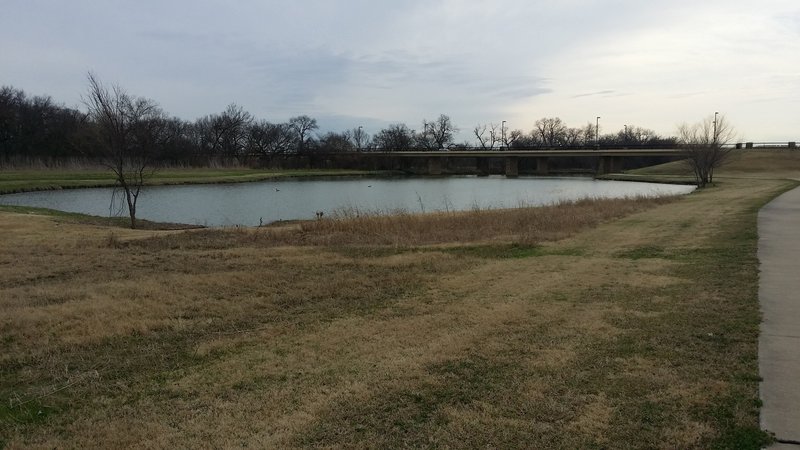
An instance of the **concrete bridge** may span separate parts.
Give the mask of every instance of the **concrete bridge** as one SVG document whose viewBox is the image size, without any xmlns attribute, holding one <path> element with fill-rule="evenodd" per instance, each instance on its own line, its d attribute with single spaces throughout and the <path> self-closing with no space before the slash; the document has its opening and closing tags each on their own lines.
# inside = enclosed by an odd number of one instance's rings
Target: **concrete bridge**
<svg viewBox="0 0 800 450">
<path fill-rule="evenodd" d="M 441 175 L 448 161 L 452 159 L 471 158 L 476 160 L 476 169 L 479 174 L 488 174 L 489 168 L 489 159 L 503 158 L 505 169 L 504 173 L 508 177 L 515 177 L 519 175 L 519 160 L 524 159 L 536 159 L 536 174 L 545 175 L 549 173 L 549 162 L 552 158 L 575 157 L 595 157 L 600 159 L 597 169 L 598 174 L 617 172 L 622 171 L 622 162 L 625 158 L 650 156 L 682 158 L 688 156 L 685 150 L 673 148 L 661 149 L 630 149 L 624 148 L 614 149 L 604 148 L 601 149 L 526 150 L 458 151 L 409 151 L 387 152 L 371 152 L 361 153 L 362 157 L 384 157 L 406 159 L 427 160 L 427 172 L 431 175 Z"/>
</svg>

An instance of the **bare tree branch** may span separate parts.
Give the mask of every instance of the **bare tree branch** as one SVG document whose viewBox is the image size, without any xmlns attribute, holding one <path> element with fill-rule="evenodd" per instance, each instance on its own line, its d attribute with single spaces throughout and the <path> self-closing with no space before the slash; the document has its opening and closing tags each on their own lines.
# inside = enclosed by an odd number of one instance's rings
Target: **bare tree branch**
<svg viewBox="0 0 800 450">
<path fill-rule="evenodd" d="M 502 137 L 498 131 L 500 125 L 493 123 L 486 125 L 478 125 L 474 128 L 473 132 L 483 150 L 493 150 L 495 146 L 502 143 Z"/>
</svg>

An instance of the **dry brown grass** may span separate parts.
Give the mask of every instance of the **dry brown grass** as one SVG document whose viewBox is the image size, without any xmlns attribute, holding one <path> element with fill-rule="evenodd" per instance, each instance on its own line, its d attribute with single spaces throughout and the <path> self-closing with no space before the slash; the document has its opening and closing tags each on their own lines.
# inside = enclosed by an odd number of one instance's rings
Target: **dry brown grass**
<svg viewBox="0 0 800 450">
<path fill-rule="evenodd" d="M 109 243 L 120 246 L 130 245 L 150 249 L 229 248 L 235 246 L 273 247 L 278 246 L 380 246 L 407 247 L 461 243 L 483 243 L 487 242 L 512 243 L 528 246 L 564 238 L 589 227 L 642 210 L 673 201 L 673 197 L 650 198 L 639 197 L 624 199 L 589 199 L 546 206 L 497 210 L 493 209 L 458 212 L 415 214 L 402 212 L 392 215 L 367 214 L 344 212 L 333 217 L 290 225 L 251 229 L 245 228 L 198 230 L 149 239 L 137 239 L 129 244 L 118 240 Z"/>
<path fill-rule="evenodd" d="M 800 172 L 800 158 L 797 150 L 760 150 L 736 150 L 730 154 L 729 158 L 717 172 L 724 177 L 757 177 L 770 179 L 791 178 L 797 177 Z M 664 175 L 668 180 L 670 176 L 678 176 L 693 177 L 691 169 L 686 161 L 677 161 L 669 163 L 638 169 L 630 172 L 634 174 L 657 176 Z"/>
<path fill-rule="evenodd" d="M 720 186 L 672 202 L 598 208 L 578 202 L 560 219 L 547 219 L 555 210 L 485 212 L 408 217 L 395 219 L 369 217 L 351 221 L 322 221 L 280 229 L 170 231 L 136 231 L 60 222 L 41 216 L 0 213 L 0 440 L 10 448 L 229 447 L 285 448 L 314 447 L 695 448 L 758 448 L 755 359 L 758 313 L 755 292 L 754 213 L 760 203 L 791 185 L 783 180 L 721 178 Z M 432 241 L 439 227 L 459 235 L 459 243 Z M 583 226 L 564 230 L 566 222 Z"/>
<path fill-rule="evenodd" d="M 389 216 L 371 215 L 364 217 L 353 217 L 351 213 L 339 218 L 303 223 L 301 235 L 308 242 L 317 245 L 386 245 L 405 246 L 490 241 L 511 241 L 531 245 L 544 241 L 555 240 L 571 235 L 583 229 L 651 207 L 669 202 L 671 198 L 608 199 L 588 199 L 541 207 L 428 214 L 405 214 Z"/>
<path fill-rule="evenodd" d="M 787 150 L 753 151 L 743 151 L 734 153 L 731 159 L 721 170 L 721 174 L 726 174 L 729 176 L 753 176 L 765 178 L 796 178 L 800 172 L 800 157 L 798 157 L 798 150 L 791 150 Z"/>
</svg>

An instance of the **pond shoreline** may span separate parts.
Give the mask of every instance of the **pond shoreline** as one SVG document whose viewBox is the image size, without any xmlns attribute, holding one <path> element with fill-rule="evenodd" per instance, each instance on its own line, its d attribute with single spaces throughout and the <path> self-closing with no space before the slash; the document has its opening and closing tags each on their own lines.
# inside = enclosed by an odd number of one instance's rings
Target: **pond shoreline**
<svg viewBox="0 0 800 450">
<path fill-rule="evenodd" d="M 343 177 L 383 177 L 404 176 L 403 172 L 385 171 L 330 170 L 310 171 L 306 170 L 298 171 L 263 171 L 239 170 L 232 172 L 221 168 L 216 175 L 212 168 L 211 173 L 205 173 L 199 170 L 197 176 L 184 178 L 183 171 L 167 171 L 165 175 L 159 176 L 159 173 L 145 182 L 145 186 L 167 186 L 213 184 L 232 184 L 287 179 L 294 179 L 330 177 L 334 178 Z M 107 188 L 116 186 L 116 182 L 111 172 L 106 171 L 52 170 L 40 170 L 34 171 L 19 170 L 0 173 L 0 195 L 45 191 L 76 189 Z M 20 174 L 24 175 L 29 172 L 35 176 L 31 179 L 20 181 L 20 186 L 8 186 L 16 181 L 10 176 Z M 181 175 L 180 179 L 167 175 L 176 173 Z M 35 174 L 40 174 L 44 178 L 39 178 Z"/>
<path fill-rule="evenodd" d="M 144 190 L 139 205 L 137 217 L 155 222 L 193 224 L 197 226 L 252 226 L 318 217 L 408 214 L 493 209 L 509 209 L 583 199 L 675 195 L 688 193 L 687 188 L 664 184 L 648 186 L 644 184 L 592 179 L 588 177 L 528 177 L 508 178 L 501 176 L 478 177 L 470 176 L 406 177 L 378 176 L 361 174 L 357 176 L 329 176 L 272 178 L 255 183 L 167 183 Z M 25 192 L 0 197 L 1 204 L 44 208 L 101 217 L 115 217 L 126 213 L 124 201 L 116 196 L 113 187 L 106 186 L 76 191 Z"/>
<path fill-rule="evenodd" d="M 453 173 L 438 175 L 413 174 L 401 171 L 370 171 L 339 169 L 264 171 L 249 169 L 237 169 L 232 171 L 227 169 L 172 169 L 158 172 L 145 182 L 145 186 L 168 186 L 216 184 L 232 184 L 291 179 L 312 179 L 349 177 L 356 178 L 438 178 L 472 176 L 484 177 L 475 174 Z M 19 193 L 76 189 L 107 188 L 116 186 L 116 181 L 110 171 L 96 170 L 69 170 L 47 169 L 43 170 L 13 169 L 0 172 L 0 196 Z M 656 175 L 612 174 L 598 175 L 582 171 L 554 171 L 547 175 L 523 174 L 524 178 L 583 177 L 591 177 L 598 180 L 623 181 L 634 181 L 664 184 L 695 184 L 691 178 L 668 177 Z"/>
<path fill-rule="evenodd" d="M 618 181 L 624 181 L 650 183 L 663 184 L 686 185 L 696 185 L 696 182 L 693 177 L 678 175 L 673 176 L 665 175 L 641 175 L 626 173 L 616 173 L 601 175 L 594 177 L 599 180 Z"/>
</svg>

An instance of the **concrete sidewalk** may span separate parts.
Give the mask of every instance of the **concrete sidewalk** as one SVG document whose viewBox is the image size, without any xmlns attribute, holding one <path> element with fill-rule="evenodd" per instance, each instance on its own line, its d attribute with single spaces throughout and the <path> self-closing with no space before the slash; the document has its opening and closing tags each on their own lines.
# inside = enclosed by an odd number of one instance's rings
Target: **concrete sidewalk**
<svg viewBox="0 0 800 450">
<path fill-rule="evenodd" d="M 762 209 L 758 217 L 760 274 L 759 299 L 763 316 L 759 341 L 759 366 L 761 378 L 760 393 L 763 404 L 761 415 L 761 425 L 763 429 L 773 432 L 780 442 L 800 443 L 800 187 L 780 196 Z M 772 448 L 800 448 L 800 446 L 779 444 Z"/>
</svg>

